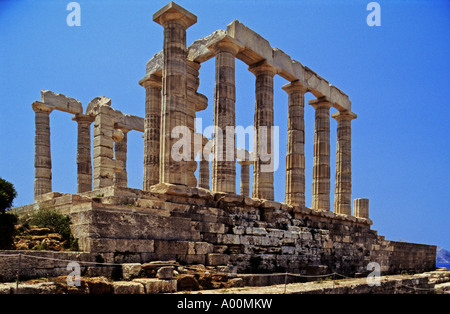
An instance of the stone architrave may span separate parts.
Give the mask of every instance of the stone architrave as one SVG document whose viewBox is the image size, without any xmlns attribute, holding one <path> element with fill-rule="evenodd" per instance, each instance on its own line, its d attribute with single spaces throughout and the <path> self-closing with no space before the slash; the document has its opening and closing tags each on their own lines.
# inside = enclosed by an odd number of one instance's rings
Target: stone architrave
<svg viewBox="0 0 450 314">
<path fill-rule="evenodd" d="M 351 215 L 351 197 L 352 185 L 351 162 L 351 121 L 357 117 L 356 114 L 349 111 L 340 111 L 342 112 L 333 113 L 331 117 L 337 120 L 337 135 L 336 158 L 335 187 L 334 212 L 340 214 Z"/>
<path fill-rule="evenodd" d="M 330 209 L 330 110 L 332 103 L 325 97 L 309 101 L 309 104 L 313 106 L 315 110 L 314 141 L 313 164 L 312 208 L 316 210 L 329 211 Z"/>
<path fill-rule="evenodd" d="M 153 15 L 153 20 L 164 27 L 163 58 L 164 58 L 163 67 L 162 105 L 161 116 L 160 166 L 160 182 L 185 185 L 188 185 L 188 165 L 185 157 L 179 155 L 183 153 L 176 150 L 177 156 L 172 156 L 172 149 L 175 143 L 181 139 L 172 137 L 172 132 L 176 127 L 187 128 L 187 103 L 186 80 L 187 72 L 186 59 L 187 55 L 186 40 L 186 29 L 197 22 L 197 17 L 175 3 L 171 2 Z M 182 134 L 178 133 L 180 137 L 185 136 L 192 139 L 193 134 Z"/>
<path fill-rule="evenodd" d="M 273 128 L 274 124 L 273 79 L 276 72 L 275 68 L 265 61 L 249 66 L 249 70 L 256 76 L 255 91 L 255 115 L 254 119 L 255 135 L 255 151 L 254 149 L 255 157 L 253 171 L 253 182 L 252 197 L 270 200 L 274 200 L 274 196 L 273 155 Z"/>
<path fill-rule="evenodd" d="M 288 115 L 287 138 L 286 171 L 285 194 L 285 203 L 294 206 L 305 207 L 305 160 L 304 147 L 305 143 L 304 100 L 304 96 L 308 89 L 298 81 L 294 81 L 281 87 L 288 93 Z"/>
<path fill-rule="evenodd" d="M 52 192 L 52 173 L 51 169 L 52 167 L 51 156 L 49 115 L 55 107 L 36 101 L 31 105 L 35 113 L 35 159 L 34 163 L 35 169 L 34 192 L 34 196 L 35 202 L 39 195 Z"/>
<path fill-rule="evenodd" d="M 236 193 L 236 172 L 235 149 L 235 103 L 236 99 L 235 90 L 235 57 L 239 50 L 239 46 L 230 38 L 224 37 L 208 48 L 216 53 L 215 64 L 214 122 L 213 147 L 212 176 L 212 190 L 218 192 L 223 192 Z"/>
<path fill-rule="evenodd" d="M 82 114 L 77 114 L 71 119 L 77 122 L 78 135 L 77 138 L 77 155 L 76 159 L 77 165 L 77 193 L 81 193 L 93 190 L 92 189 L 92 173 L 91 150 L 91 134 L 90 130 L 91 124 L 94 120 L 93 116 Z"/>
<path fill-rule="evenodd" d="M 151 186 L 159 183 L 159 169 L 160 165 L 159 161 L 160 155 L 160 140 L 161 118 L 161 99 L 162 77 L 151 76 L 139 83 L 144 87 L 146 92 L 145 105 L 144 134 L 144 161 L 143 184 L 143 191 L 149 191 Z"/>
</svg>

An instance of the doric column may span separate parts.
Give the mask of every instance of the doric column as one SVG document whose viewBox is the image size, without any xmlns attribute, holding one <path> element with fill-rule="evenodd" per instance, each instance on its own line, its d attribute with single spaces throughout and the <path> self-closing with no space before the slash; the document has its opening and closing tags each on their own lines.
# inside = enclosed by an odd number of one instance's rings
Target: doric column
<svg viewBox="0 0 450 314">
<path fill-rule="evenodd" d="M 143 188 L 144 191 L 149 191 L 151 186 L 159 183 L 159 174 L 160 142 L 161 120 L 161 100 L 162 78 L 151 76 L 141 83 L 146 92 L 145 105 L 144 132 L 144 157 Z"/>
<path fill-rule="evenodd" d="M 214 51 L 216 55 L 215 68 L 214 119 L 213 150 L 212 173 L 212 190 L 218 192 L 225 192 L 236 193 L 236 172 L 235 149 L 235 102 L 236 98 L 235 93 L 235 55 L 239 52 L 239 47 L 229 37 L 225 37 L 208 48 Z"/>
<path fill-rule="evenodd" d="M 369 199 L 363 198 L 353 199 L 353 208 L 354 212 L 353 215 L 354 217 L 363 218 L 369 218 Z"/>
<path fill-rule="evenodd" d="M 209 162 L 208 160 L 200 159 L 199 164 L 199 187 L 207 189 L 210 189 L 209 182 L 209 171 L 210 173 L 209 166 Z"/>
<path fill-rule="evenodd" d="M 195 15 L 189 12 L 175 3 L 171 2 L 153 15 L 153 20 L 164 27 L 164 32 L 163 53 L 164 57 L 163 70 L 163 77 L 161 121 L 160 164 L 160 182 L 188 185 L 189 172 L 187 161 L 183 157 L 177 156 L 172 156 L 172 147 L 180 139 L 172 138 L 172 130 L 176 127 L 186 128 L 187 110 L 186 77 L 186 59 L 187 55 L 186 40 L 186 29 L 195 23 L 197 19 Z M 191 139 L 194 134 L 190 134 Z"/>
<path fill-rule="evenodd" d="M 190 158 L 187 162 L 188 175 L 187 182 L 188 186 L 195 187 L 197 186 L 197 179 L 195 176 L 195 172 L 197 168 L 197 163 L 195 160 L 196 151 L 194 146 L 195 128 L 196 106 L 197 102 L 196 92 L 198 88 L 199 84 L 199 70 L 201 66 L 199 63 L 190 60 L 186 60 L 187 70 L 186 92 L 187 96 L 186 126 L 187 126 L 191 135 L 191 140 L 190 147 L 191 151 Z"/>
<path fill-rule="evenodd" d="M 125 129 L 121 129 L 122 133 L 123 133 L 123 137 L 115 142 L 114 146 L 114 150 L 115 160 L 119 161 L 123 164 L 122 171 L 114 173 L 115 186 L 122 187 L 127 187 L 127 172 L 126 168 L 127 160 L 127 135 L 129 131 L 129 130 Z"/>
<path fill-rule="evenodd" d="M 312 204 L 312 209 L 328 211 L 330 210 L 330 111 L 329 111 L 332 105 L 325 96 L 321 98 L 309 101 L 309 104 L 313 106 L 315 110 L 314 142 L 313 161 L 313 171 Z"/>
<path fill-rule="evenodd" d="M 254 120 L 255 134 L 254 149 L 255 157 L 253 171 L 253 183 L 252 196 L 261 199 L 274 200 L 273 156 L 273 127 L 274 123 L 273 98 L 273 78 L 277 70 L 264 61 L 249 67 L 249 70 L 256 76 L 255 91 L 255 116 Z"/>
<path fill-rule="evenodd" d="M 337 122 L 337 135 L 336 158 L 335 187 L 334 212 L 347 215 L 351 215 L 351 191 L 352 187 L 351 172 L 351 121 L 357 117 L 356 114 L 349 111 L 343 111 L 341 112 L 333 113 L 332 116 Z"/>
<path fill-rule="evenodd" d="M 285 203 L 294 206 L 305 207 L 305 163 L 304 146 L 305 142 L 304 111 L 304 98 L 307 88 L 299 82 L 295 81 L 281 87 L 288 93 L 288 115 L 287 138 L 286 171 L 285 194 Z"/>
<path fill-rule="evenodd" d="M 250 194 L 249 182 L 250 178 L 250 166 L 252 163 L 251 161 L 243 160 L 238 160 L 238 164 L 239 163 L 241 168 L 240 179 L 240 195 L 249 196 Z"/>
<path fill-rule="evenodd" d="M 91 124 L 94 120 L 94 117 L 87 115 L 81 114 L 77 114 L 71 119 L 77 122 L 78 133 L 77 140 L 77 155 L 76 159 L 77 165 L 77 193 L 80 193 L 92 190 L 92 175 L 91 152 L 91 135 L 90 128 Z"/>
<path fill-rule="evenodd" d="M 35 202 L 38 196 L 47 193 L 52 192 L 52 174 L 51 170 L 52 166 L 51 158 L 50 137 L 50 133 L 49 116 L 53 108 L 37 101 L 33 102 L 32 107 L 35 113 L 35 159 L 34 163 L 35 167 L 34 194 Z"/>
</svg>

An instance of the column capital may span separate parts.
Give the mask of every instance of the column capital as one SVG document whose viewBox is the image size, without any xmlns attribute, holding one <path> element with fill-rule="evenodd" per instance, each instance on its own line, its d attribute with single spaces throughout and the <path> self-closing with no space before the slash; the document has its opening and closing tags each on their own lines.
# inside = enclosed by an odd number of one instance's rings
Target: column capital
<svg viewBox="0 0 450 314">
<path fill-rule="evenodd" d="M 357 115 L 349 110 L 343 110 L 345 111 L 340 111 L 332 114 L 331 117 L 338 121 L 345 120 L 350 121 L 357 118 Z"/>
<path fill-rule="evenodd" d="M 314 109 L 323 108 L 330 108 L 334 105 L 333 104 L 329 98 L 324 96 L 316 99 L 311 100 L 308 102 Z"/>
<path fill-rule="evenodd" d="M 308 88 L 299 81 L 297 80 L 298 81 L 293 81 L 289 83 L 282 86 L 282 88 L 286 93 L 290 94 L 297 91 L 302 93 L 305 94 L 308 90 Z"/>
<path fill-rule="evenodd" d="M 32 109 L 36 112 L 46 112 L 50 114 L 54 109 L 54 106 L 52 105 L 43 103 L 39 101 L 34 101 L 32 104 Z"/>
<path fill-rule="evenodd" d="M 162 78 L 161 76 L 157 76 L 153 74 L 146 76 L 140 80 L 139 81 L 138 83 L 145 88 L 149 87 L 153 87 L 157 88 L 162 89 Z"/>
<path fill-rule="evenodd" d="M 185 9 L 172 1 L 162 8 L 153 15 L 153 21 L 165 27 L 168 22 L 177 22 L 184 26 L 186 29 L 191 26 L 197 22 L 197 16 L 190 12 Z"/>
<path fill-rule="evenodd" d="M 247 160 L 237 160 L 237 163 L 241 165 L 252 165 L 253 163 L 253 161 Z"/>
<path fill-rule="evenodd" d="M 224 35 L 219 38 L 206 47 L 212 51 L 216 54 L 220 52 L 228 52 L 232 54 L 234 56 L 236 56 L 240 50 L 244 48 L 239 42 L 227 35 Z"/>
<path fill-rule="evenodd" d="M 273 76 L 276 74 L 277 74 L 277 69 L 266 60 L 263 60 L 252 65 L 248 68 L 250 72 L 251 72 L 255 75 L 264 74 L 262 73 L 267 74 Z"/>
</svg>

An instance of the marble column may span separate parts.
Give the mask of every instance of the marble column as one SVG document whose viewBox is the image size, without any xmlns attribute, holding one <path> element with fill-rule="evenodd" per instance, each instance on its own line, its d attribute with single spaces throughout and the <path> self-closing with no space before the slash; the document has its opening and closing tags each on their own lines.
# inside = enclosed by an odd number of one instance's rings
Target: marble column
<svg viewBox="0 0 450 314">
<path fill-rule="evenodd" d="M 309 104 L 313 106 L 315 110 L 314 140 L 313 161 L 313 176 L 312 199 L 312 208 L 316 210 L 329 211 L 330 209 L 330 109 L 332 104 L 325 96 L 320 98 L 309 101 Z"/>
<path fill-rule="evenodd" d="M 123 167 L 122 166 L 122 171 L 118 172 L 115 172 L 114 177 L 114 181 L 115 186 L 122 187 L 127 187 L 127 172 L 126 168 L 127 160 L 127 135 L 129 131 L 129 130 L 125 129 L 121 129 L 123 136 L 120 140 L 116 141 L 114 145 L 114 150 L 115 160 L 119 161 L 122 163 Z"/>
<path fill-rule="evenodd" d="M 239 48 L 229 37 L 225 37 L 208 49 L 215 51 L 215 79 L 214 114 L 214 124 L 215 128 L 213 136 L 212 186 L 212 190 L 218 192 L 225 192 L 236 193 L 236 172 L 235 149 L 235 103 L 236 99 L 235 90 L 235 57 L 239 50 Z"/>
<path fill-rule="evenodd" d="M 354 217 L 363 218 L 369 218 L 369 199 L 363 198 L 353 199 L 353 208 L 354 212 L 353 215 Z"/>
<path fill-rule="evenodd" d="M 255 91 L 255 116 L 254 121 L 255 133 L 254 150 L 255 156 L 253 172 L 253 183 L 252 196 L 261 199 L 274 200 L 274 188 L 273 165 L 273 128 L 274 124 L 273 95 L 273 78 L 276 73 L 276 69 L 264 61 L 249 67 L 249 70 L 256 76 Z"/>
<path fill-rule="evenodd" d="M 50 140 L 50 131 L 49 116 L 53 109 L 52 107 L 36 101 L 37 102 L 33 102 L 32 107 L 35 113 L 35 159 L 34 163 L 35 169 L 34 192 L 34 200 L 36 201 L 37 197 L 46 193 L 52 192 L 52 174 L 51 167 L 52 169 Z"/>
<path fill-rule="evenodd" d="M 252 163 L 251 161 L 243 160 L 238 160 L 238 164 L 239 163 L 241 168 L 240 181 L 240 195 L 246 196 L 250 196 L 250 188 L 249 184 L 250 176 L 250 166 Z"/>
<path fill-rule="evenodd" d="M 163 56 L 164 54 L 163 70 L 161 125 L 160 156 L 160 182 L 185 185 L 188 185 L 188 162 L 182 157 L 178 156 L 172 156 L 172 146 L 180 140 L 172 137 L 172 132 L 175 127 L 187 128 L 187 104 L 186 81 L 187 74 L 186 65 L 187 50 L 186 45 L 186 29 L 197 22 L 197 17 L 175 3 L 171 2 L 153 15 L 153 20 L 164 27 Z M 192 139 L 193 134 L 190 134 Z"/>
<path fill-rule="evenodd" d="M 305 143 L 304 98 L 307 88 L 298 81 L 294 81 L 281 87 L 288 93 L 288 115 L 287 138 L 286 171 L 285 194 L 285 203 L 294 206 L 305 207 L 305 160 L 304 147 Z"/>
<path fill-rule="evenodd" d="M 77 193 L 81 193 L 93 190 L 92 189 L 92 173 L 91 150 L 91 131 L 90 133 L 91 124 L 94 120 L 93 116 L 81 114 L 77 114 L 71 119 L 77 122 L 78 135 L 77 138 L 77 155 L 76 159 L 77 165 Z"/>
<path fill-rule="evenodd" d="M 160 138 L 161 114 L 161 99 L 162 77 L 150 76 L 140 83 L 145 89 L 146 93 L 145 100 L 144 136 L 144 157 L 143 188 L 144 191 L 149 191 L 151 186 L 159 183 L 159 176 Z"/>
<path fill-rule="evenodd" d="M 337 122 L 337 135 L 336 158 L 335 187 L 334 212 L 340 214 L 351 215 L 351 192 L 352 188 L 351 167 L 351 121 L 357 117 L 356 114 L 349 111 L 340 111 L 342 112 L 333 113 L 332 116 Z"/>
</svg>

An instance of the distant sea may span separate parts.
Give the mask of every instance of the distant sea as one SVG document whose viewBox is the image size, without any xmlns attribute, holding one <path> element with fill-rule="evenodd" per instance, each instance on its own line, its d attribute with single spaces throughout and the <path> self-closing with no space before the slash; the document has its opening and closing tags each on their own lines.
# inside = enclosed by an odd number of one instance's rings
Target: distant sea
<svg viewBox="0 0 450 314">
<path fill-rule="evenodd" d="M 448 269 L 449 271 L 450 269 L 450 263 L 436 263 L 436 267 L 444 267 Z"/>
</svg>

